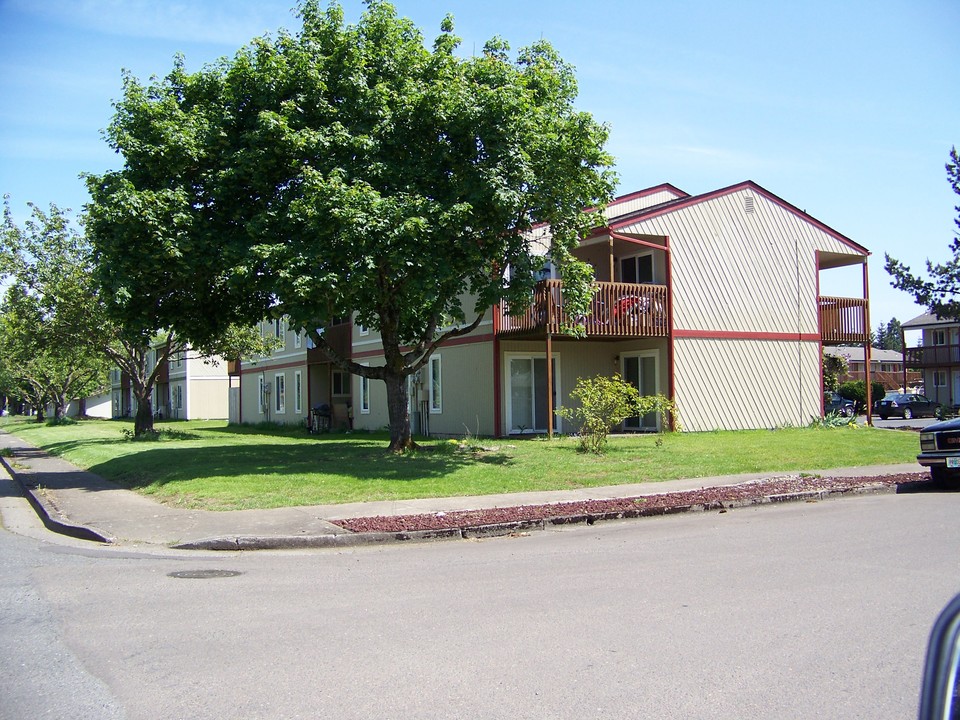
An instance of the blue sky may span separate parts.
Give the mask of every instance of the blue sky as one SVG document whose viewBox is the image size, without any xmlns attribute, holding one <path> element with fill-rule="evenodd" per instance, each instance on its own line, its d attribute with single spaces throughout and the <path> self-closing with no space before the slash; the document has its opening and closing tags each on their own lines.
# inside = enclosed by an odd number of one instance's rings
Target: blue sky
<svg viewBox="0 0 960 720">
<path fill-rule="evenodd" d="M 616 156 L 622 194 L 667 181 L 694 195 L 750 179 L 870 249 L 870 285 L 873 326 L 897 316 L 902 322 L 921 312 L 908 296 L 891 288 L 882 263 L 887 252 L 920 270 L 926 258 L 946 259 L 959 199 L 950 189 L 943 169 L 951 146 L 960 144 L 960 42 L 960 3 L 955 0 L 742 1 L 731 3 L 677 0 L 665 3 L 611 0 L 596 4 L 564 0 L 457 2 L 450 0 L 395 0 L 399 14 L 412 18 L 432 41 L 446 12 L 453 13 L 465 53 L 480 49 L 489 37 L 500 34 L 516 49 L 543 36 L 577 69 L 580 91 L 579 106 L 613 128 L 609 149 Z M 295 31 L 294 0 L 0 0 L 0 192 L 9 194 L 17 220 L 27 217 L 26 202 L 80 209 L 88 198 L 79 174 L 117 168 L 121 164 L 100 136 L 121 91 L 121 68 L 143 79 L 168 72 L 178 51 L 192 70 L 235 51 L 253 37 L 284 27 Z M 859 295 L 860 271 L 824 272 L 823 293 Z M 362 4 L 349 0 L 342 3 L 349 19 L 356 20 Z"/>
</svg>

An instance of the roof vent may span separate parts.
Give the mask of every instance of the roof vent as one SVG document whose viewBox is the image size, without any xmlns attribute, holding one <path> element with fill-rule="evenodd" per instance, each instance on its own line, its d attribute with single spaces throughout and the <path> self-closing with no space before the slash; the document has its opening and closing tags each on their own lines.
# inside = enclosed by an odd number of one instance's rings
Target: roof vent
<svg viewBox="0 0 960 720">
<path fill-rule="evenodd" d="M 754 195 L 745 195 L 744 200 L 744 210 L 746 214 L 754 214 Z"/>
</svg>

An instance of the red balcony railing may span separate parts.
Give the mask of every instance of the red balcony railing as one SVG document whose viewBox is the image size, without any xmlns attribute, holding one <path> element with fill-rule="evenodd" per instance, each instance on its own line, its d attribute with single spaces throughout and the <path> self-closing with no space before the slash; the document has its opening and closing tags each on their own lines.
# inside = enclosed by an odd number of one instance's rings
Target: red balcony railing
<svg viewBox="0 0 960 720">
<path fill-rule="evenodd" d="M 849 298 L 820 296 L 819 301 L 820 325 L 822 342 L 830 344 L 858 344 L 868 342 L 869 332 L 867 328 L 866 317 L 867 300 L 860 298 Z"/>
<path fill-rule="evenodd" d="M 563 334 L 574 328 L 585 337 L 666 337 L 668 333 L 666 286 L 643 284 L 596 282 L 590 310 L 585 316 L 572 316 L 565 310 L 560 280 L 545 280 L 536 284 L 532 303 L 523 313 L 501 316 L 500 335 L 520 335 Z"/>
</svg>

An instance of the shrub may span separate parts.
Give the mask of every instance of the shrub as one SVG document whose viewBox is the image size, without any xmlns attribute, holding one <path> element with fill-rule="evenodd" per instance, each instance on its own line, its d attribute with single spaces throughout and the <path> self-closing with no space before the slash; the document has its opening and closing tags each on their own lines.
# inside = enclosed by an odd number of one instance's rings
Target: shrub
<svg viewBox="0 0 960 720">
<path fill-rule="evenodd" d="M 866 383 L 862 380 L 858 381 L 849 381 L 841 384 L 838 391 L 841 396 L 847 399 L 853 400 L 856 404 L 858 413 L 866 408 Z M 885 390 L 882 383 L 876 382 L 871 383 L 872 399 L 874 402 L 882 398 L 885 394 Z"/>
<path fill-rule="evenodd" d="M 671 413 L 676 413 L 676 405 L 662 395 L 640 397 L 638 389 L 623 380 L 617 373 L 612 376 L 599 376 L 587 379 L 579 378 L 576 386 L 570 395 L 581 404 L 576 408 L 559 407 L 555 412 L 559 417 L 579 425 L 579 451 L 602 454 L 606 446 L 609 433 L 612 428 L 629 417 L 645 415 L 656 411 L 666 423 Z"/>
<path fill-rule="evenodd" d="M 835 411 L 826 414 L 824 417 L 812 417 L 808 427 L 813 428 L 822 428 L 843 427 L 848 426 L 853 427 L 857 427 L 857 422 L 856 417 L 846 417 L 839 412 Z"/>
</svg>

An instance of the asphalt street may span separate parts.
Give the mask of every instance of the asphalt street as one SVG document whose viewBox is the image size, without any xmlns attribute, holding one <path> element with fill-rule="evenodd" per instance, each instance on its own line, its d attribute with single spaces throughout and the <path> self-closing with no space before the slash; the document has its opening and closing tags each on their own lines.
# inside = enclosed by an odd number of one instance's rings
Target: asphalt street
<svg viewBox="0 0 960 720">
<path fill-rule="evenodd" d="M 124 550 L 65 540 L 19 524 L 18 533 L 0 531 L 0 704 L 0 717 L 143 718 L 642 718 L 902 718 L 914 715 L 927 633 L 938 611 L 960 589 L 958 493 L 924 492 L 860 497 L 574 527 L 507 538 L 336 550 L 229 553 Z"/>
</svg>

